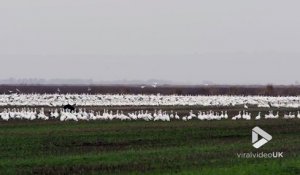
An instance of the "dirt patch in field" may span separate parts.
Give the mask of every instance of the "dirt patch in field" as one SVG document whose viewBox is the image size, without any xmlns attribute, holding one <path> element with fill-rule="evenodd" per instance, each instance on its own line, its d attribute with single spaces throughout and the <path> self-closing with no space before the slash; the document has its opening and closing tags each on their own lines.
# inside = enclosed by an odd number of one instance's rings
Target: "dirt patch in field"
<svg viewBox="0 0 300 175">
<path fill-rule="evenodd" d="M 128 145 L 128 143 L 124 143 L 120 142 L 119 143 L 115 142 L 106 142 L 102 141 L 90 142 L 75 142 L 77 141 L 71 143 L 71 144 L 76 147 L 123 147 Z"/>
</svg>

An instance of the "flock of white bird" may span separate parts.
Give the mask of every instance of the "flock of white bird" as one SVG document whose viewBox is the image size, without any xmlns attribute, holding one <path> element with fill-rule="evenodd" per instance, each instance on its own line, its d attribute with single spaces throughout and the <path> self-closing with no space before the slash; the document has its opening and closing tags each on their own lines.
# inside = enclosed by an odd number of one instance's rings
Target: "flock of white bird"
<svg viewBox="0 0 300 175">
<path fill-rule="evenodd" d="M 264 115 L 263 117 L 261 114 L 261 112 L 259 112 L 257 116 L 255 116 L 254 120 L 259 120 L 263 118 L 264 117 L 266 119 L 276 119 L 280 118 L 279 112 L 278 112 L 274 115 L 273 111 L 269 111 L 269 113 Z M 252 118 L 251 113 L 243 111 L 243 113 L 241 112 L 239 112 L 239 114 L 233 117 L 232 116 L 232 120 L 236 120 L 240 119 L 251 120 Z M 296 114 L 292 112 L 285 113 L 283 116 L 283 119 L 292 119 L 296 118 L 300 119 L 300 113 L 298 110 L 297 114 Z"/>
<path fill-rule="evenodd" d="M 180 105 L 187 106 L 228 106 L 228 107 L 240 105 L 247 107 L 248 106 L 252 106 L 265 108 L 274 107 L 281 108 L 279 107 L 290 108 L 300 108 L 300 96 L 277 97 L 265 96 L 191 96 L 169 95 L 126 95 L 116 94 L 118 95 L 108 94 L 105 95 L 101 94 L 94 95 L 90 94 L 0 94 L 0 106 L 46 106 L 59 107 L 68 104 L 80 106 L 176 106 Z"/>
<path fill-rule="evenodd" d="M 116 120 L 134 120 L 157 121 L 162 121 L 181 120 L 186 121 L 195 119 L 202 120 L 215 120 L 230 119 L 228 116 L 227 111 L 216 112 L 210 111 L 202 112 L 200 111 L 195 115 L 192 110 L 187 115 L 180 117 L 177 112 L 168 112 L 160 110 L 156 110 L 152 113 L 146 110 L 145 112 L 142 110 L 131 113 L 125 114 L 121 111 L 117 110 L 116 112 L 105 110 L 101 113 L 101 112 L 88 111 L 85 109 L 80 109 L 77 111 L 73 111 L 62 109 L 52 109 L 46 114 L 44 107 L 39 110 L 30 108 L 14 109 L 16 108 L 10 109 L 11 108 L 3 110 L 0 114 L 0 119 L 5 121 L 17 119 L 22 120 L 45 120 L 56 119 L 62 121 L 77 121 L 84 120 L 82 121 L 97 120 L 109 120 L 107 121 Z M 263 116 L 259 111 L 258 115 L 252 118 L 251 113 L 244 111 L 243 112 L 239 112 L 239 114 L 230 118 L 233 120 L 250 120 L 252 119 L 259 120 L 263 118 L 268 119 L 277 119 L 280 117 L 278 111 L 274 116 L 273 111 L 269 111 L 269 113 Z M 286 114 L 281 118 L 287 119 L 291 119 L 296 118 L 300 119 L 300 111 L 296 114 L 292 112 Z"/>
</svg>

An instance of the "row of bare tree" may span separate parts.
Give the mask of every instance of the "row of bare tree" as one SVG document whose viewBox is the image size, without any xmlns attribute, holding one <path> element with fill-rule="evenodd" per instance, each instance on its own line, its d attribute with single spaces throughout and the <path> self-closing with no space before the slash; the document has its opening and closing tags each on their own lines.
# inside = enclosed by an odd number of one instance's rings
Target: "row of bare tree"
<svg viewBox="0 0 300 175">
<path fill-rule="evenodd" d="M 172 86 L 168 85 L 155 87 L 150 86 L 130 85 L 93 85 L 91 86 L 69 85 L 70 86 L 64 85 L 14 85 L 0 85 L 0 94 L 19 93 L 74 93 L 105 94 L 109 93 L 114 94 L 167 94 L 190 95 L 261 95 L 284 96 L 291 96 L 300 95 L 300 86 L 275 86 L 271 85 L 263 86 L 223 86 L 219 85 L 213 86 Z"/>
</svg>

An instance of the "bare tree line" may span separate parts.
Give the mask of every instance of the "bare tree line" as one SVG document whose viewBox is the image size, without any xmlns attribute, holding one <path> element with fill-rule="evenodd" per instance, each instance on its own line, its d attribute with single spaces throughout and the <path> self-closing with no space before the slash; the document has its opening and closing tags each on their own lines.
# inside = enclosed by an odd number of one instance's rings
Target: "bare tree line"
<svg viewBox="0 0 300 175">
<path fill-rule="evenodd" d="M 0 85 L 0 94 L 21 93 L 78 93 L 101 94 L 108 94 L 106 93 L 115 94 L 159 94 L 157 93 L 168 95 L 168 94 L 187 95 L 261 95 L 284 96 L 293 96 L 300 95 L 300 86 L 275 86 L 271 85 L 263 86 L 223 86 L 219 85 L 211 86 L 157 86 L 158 87 L 135 85 L 93 85 L 89 86 L 85 85 Z"/>
</svg>

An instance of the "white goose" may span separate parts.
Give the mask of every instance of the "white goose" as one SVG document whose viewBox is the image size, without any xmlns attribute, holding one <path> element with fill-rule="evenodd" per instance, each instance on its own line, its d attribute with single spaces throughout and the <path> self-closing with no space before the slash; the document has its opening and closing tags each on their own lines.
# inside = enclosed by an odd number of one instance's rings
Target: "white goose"
<svg viewBox="0 0 300 175">
<path fill-rule="evenodd" d="M 175 119 L 179 120 L 180 118 L 177 112 L 175 112 Z"/>
<path fill-rule="evenodd" d="M 261 112 L 259 112 L 257 116 L 256 115 L 255 120 L 260 120 L 261 118 Z"/>
</svg>

